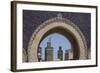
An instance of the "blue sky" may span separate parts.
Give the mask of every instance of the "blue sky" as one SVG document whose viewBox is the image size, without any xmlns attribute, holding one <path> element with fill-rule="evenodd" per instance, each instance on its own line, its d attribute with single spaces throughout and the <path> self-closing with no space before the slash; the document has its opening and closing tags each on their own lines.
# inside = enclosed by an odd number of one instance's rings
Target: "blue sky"
<svg viewBox="0 0 100 73">
<path fill-rule="evenodd" d="M 65 50 L 71 49 L 71 44 L 69 40 L 62 35 L 58 33 L 54 33 L 49 35 L 45 38 L 44 38 L 40 44 L 40 47 L 42 47 L 42 59 L 44 59 L 45 55 L 44 57 L 44 52 L 45 48 L 47 45 L 47 43 L 50 39 L 51 37 L 51 45 L 53 48 L 53 49 L 54 53 L 53 51 L 54 56 L 54 60 L 58 59 L 57 58 L 57 52 L 59 48 L 59 46 L 62 46 L 63 52 L 64 53 L 65 53 Z M 63 55 L 64 58 L 64 54 Z"/>
</svg>

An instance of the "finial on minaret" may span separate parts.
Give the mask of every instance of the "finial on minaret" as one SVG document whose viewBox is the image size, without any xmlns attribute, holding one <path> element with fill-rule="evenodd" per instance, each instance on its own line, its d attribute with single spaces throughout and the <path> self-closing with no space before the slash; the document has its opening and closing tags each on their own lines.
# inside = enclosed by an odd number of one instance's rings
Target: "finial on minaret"
<svg viewBox="0 0 100 73">
<path fill-rule="evenodd" d="M 62 18 L 62 14 L 60 13 L 58 13 L 57 16 L 58 18 Z"/>
<path fill-rule="evenodd" d="M 51 37 L 48 38 L 47 46 L 50 47 L 51 47 Z"/>
<path fill-rule="evenodd" d="M 51 37 L 49 37 L 49 42 L 51 42 Z"/>
</svg>

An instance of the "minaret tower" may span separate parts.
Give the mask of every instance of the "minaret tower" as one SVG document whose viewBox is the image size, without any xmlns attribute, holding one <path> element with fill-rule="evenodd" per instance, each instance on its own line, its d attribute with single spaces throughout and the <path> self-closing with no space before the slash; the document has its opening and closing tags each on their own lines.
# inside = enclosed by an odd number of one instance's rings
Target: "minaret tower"
<svg viewBox="0 0 100 73">
<path fill-rule="evenodd" d="M 50 37 L 48 42 L 47 43 L 47 47 L 45 49 L 45 61 L 53 61 L 53 47 L 51 47 L 51 37 Z"/>
<path fill-rule="evenodd" d="M 58 52 L 58 58 L 59 60 L 63 60 L 63 51 L 61 46 L 60 45 Z"/>
</svg>

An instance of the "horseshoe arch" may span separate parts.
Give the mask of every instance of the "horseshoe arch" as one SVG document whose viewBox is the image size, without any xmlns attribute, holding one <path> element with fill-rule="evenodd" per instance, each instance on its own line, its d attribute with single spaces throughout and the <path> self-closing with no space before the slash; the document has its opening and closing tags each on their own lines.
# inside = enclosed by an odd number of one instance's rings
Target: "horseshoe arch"
<svg viewBox="0 0 100 73">
<path fill-rule="evenodd" d="M 65 36 L 66 37 L 68 37 L 71 42 L 72 45 L 74 50 L 74 59 L 87 59 L 87 44 L 84 36 L 80 29 L 73 23 L 69 20 L 64 18 L 60 15 L 57 16 L 59 17 L 52 18 L 47 20 L 38 27 L 32 35 L 29 42 L 28 47 L 28 62 L 38 62 L 38 58 L 37 54 L 38 55 L 37 51 L 40 43 L 44 38 L 50 34 L 54 33 L 56 33 L 54 32 L 59 33 Z"/>
</svg>

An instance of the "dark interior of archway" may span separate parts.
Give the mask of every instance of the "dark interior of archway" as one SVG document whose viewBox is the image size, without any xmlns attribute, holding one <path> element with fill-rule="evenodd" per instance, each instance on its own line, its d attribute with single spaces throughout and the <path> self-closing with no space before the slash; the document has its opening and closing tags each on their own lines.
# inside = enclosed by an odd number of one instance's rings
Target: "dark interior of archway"
<svg viewBox="0 0 100 73">
<path fill-rule="evenodd" d="M 73 50 L 73 55 L 74 53 L 73 58 L 73 60 L 78 60 L 80 55 L 79 48 L 77 41 L 75 37 L 72 33 L 73 32 L 69 32 L 71 31 L 65 29 L 61 27 L 57 27 L 55 28 L 54 28 L 46 32 L 40 41 L 39 44 L 40 46 L 41 41 L 46 37 L 51 34 L 56 33 L 58 33 L 66 37 L 67 38 L 68 38 L 71 43 Z M 38 47 L 39 47 L 39 46 L 38 45 Z"/>
</svg>

